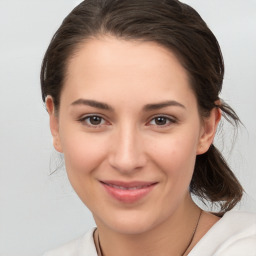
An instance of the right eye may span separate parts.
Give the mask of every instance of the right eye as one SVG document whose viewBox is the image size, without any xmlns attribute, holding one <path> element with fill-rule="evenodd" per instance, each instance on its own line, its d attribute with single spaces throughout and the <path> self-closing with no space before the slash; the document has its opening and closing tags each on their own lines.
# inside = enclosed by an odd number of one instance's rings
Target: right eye
<svg viewBox="0 0 256 256">
<path fill-rule="evenodd" d="M 82 117 L 79 121 L 84 125 L 89 126 L 87 127 L 98 128 L 102 126 L 102 125 L 106 125 L 107 123 L 107 122 L 103 117 L 96 115 L 89 115 L 91 116 L 86 116 Z"/>
</svg>

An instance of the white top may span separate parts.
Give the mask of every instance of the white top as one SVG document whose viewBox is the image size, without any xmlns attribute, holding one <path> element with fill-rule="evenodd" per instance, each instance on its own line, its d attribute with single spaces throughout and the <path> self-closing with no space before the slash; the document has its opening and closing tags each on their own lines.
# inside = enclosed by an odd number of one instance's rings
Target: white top
<svg viewBox="0 0 256 256">
<path fill-rule="evenodd" d="M 189 254 L 189 256 L 256 256 L 256 214 L 240 212 L 228 212 L 211 228 L 192 250 Z M 82 237 L 64 245 L 61 247 L 45 254 L 42 256 L 97 256 L 97 254 L 93 238 L 93 233 L 95 229 L 94 227 Z"/>
</svg>

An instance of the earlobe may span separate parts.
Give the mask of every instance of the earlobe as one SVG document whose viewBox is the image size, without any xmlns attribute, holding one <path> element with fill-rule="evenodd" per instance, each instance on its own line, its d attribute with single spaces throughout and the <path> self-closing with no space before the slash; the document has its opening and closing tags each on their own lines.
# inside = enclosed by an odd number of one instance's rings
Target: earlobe
<svg viewBox="0 0 256 256">
<path fill-rule="evenodd" d="M 221 118 L 221 112 L 220 108 L 216 107 L 217 108 L 212 109 L 210 114 L 209 117 L 205 118 L 203 121 L 203 125 L 201 134 L 199 140 L 198 144 L 197 153 L 198 155 L 203 154 L 208 151 L 209 148 L 213 142 L 214 138 L 219 122 Z"/>
<path fill-rule="evenodd" d="M 59 131 L 59 124 L 58 119 L 54 105 L 54 101 L 52 97 L 48 95 L 45 100 L 45 102 L 48 114 L 49 114 L 49 118 L 50 128 L 53 139 L 53 145 L 56 150 L 61 153 L 62 151 L 60 140 Z"/>
</svg>

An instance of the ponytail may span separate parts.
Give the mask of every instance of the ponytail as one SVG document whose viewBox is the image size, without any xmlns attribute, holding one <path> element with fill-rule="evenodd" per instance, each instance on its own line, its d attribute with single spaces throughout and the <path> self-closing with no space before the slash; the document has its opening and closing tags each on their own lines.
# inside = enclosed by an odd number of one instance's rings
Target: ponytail
<svg viewBox="0 0 256 256">
<path fill-rule="evenodd" d="M 202 201 L 206 200 L 211 202 L 220 206 L 221 212 L 225 212 L 231 210 L 241 199 L 244 191 L 240 183 L 233 173 L 219 150 L 212 144 L 207 152 L 201 155 L 198 155 L 196 159 L 195 168 L 194 172 L 190 186 L 190 192 L 199 197 Z M 224 118 L 235 126 L 237 126 L 240 121 L 234 110 L 229 106 L 225 103 L 223 101 L 219 107 L 222 111 Z"/>
</svg>

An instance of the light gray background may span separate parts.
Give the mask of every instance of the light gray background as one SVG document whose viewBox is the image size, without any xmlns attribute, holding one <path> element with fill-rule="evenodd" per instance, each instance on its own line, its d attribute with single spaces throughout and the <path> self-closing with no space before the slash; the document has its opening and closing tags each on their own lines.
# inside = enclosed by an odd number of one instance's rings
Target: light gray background
<svg viewBox="0 0 256 256">
<path fill-rule="evenodd" d="M 0 256 L 26 256 L 39 255 L 44 251 L 56 246 L 80 235 L 95 224 L 89 212 L 79 200 L 68 183 L 63 169 L 49 177 L 50 170 L 54 169 L 58 158 L 53 151 L 52 142 L 48 126 L 48 117 L 41 100 L 40 92 L 39 75 L 41 60 L 51 37 L 63 19 L 80 0 L 0 0 L 0 252 Z M 256 113 L 256 4 L 256 0 L 187 0 L 186 2 L 194 6 L 206 21 L 217 37 L 222 48 L 226 66 L 226 72 L 222 97 L 234 107 L 246 127 L 240 130 L 238 137 L 231 153 L 226 149 L 224 153 L 248 194 L 237 209 L 256 212 L 256 188 L 255 184 L 256 176 Z M 222 138 L 225 137 L 225 146 L 231 146 L 231 134 L 230 127 L 226 126 L 224 133 L 219 135 L 218 144 L 222 148 Z"/>
</svg>

